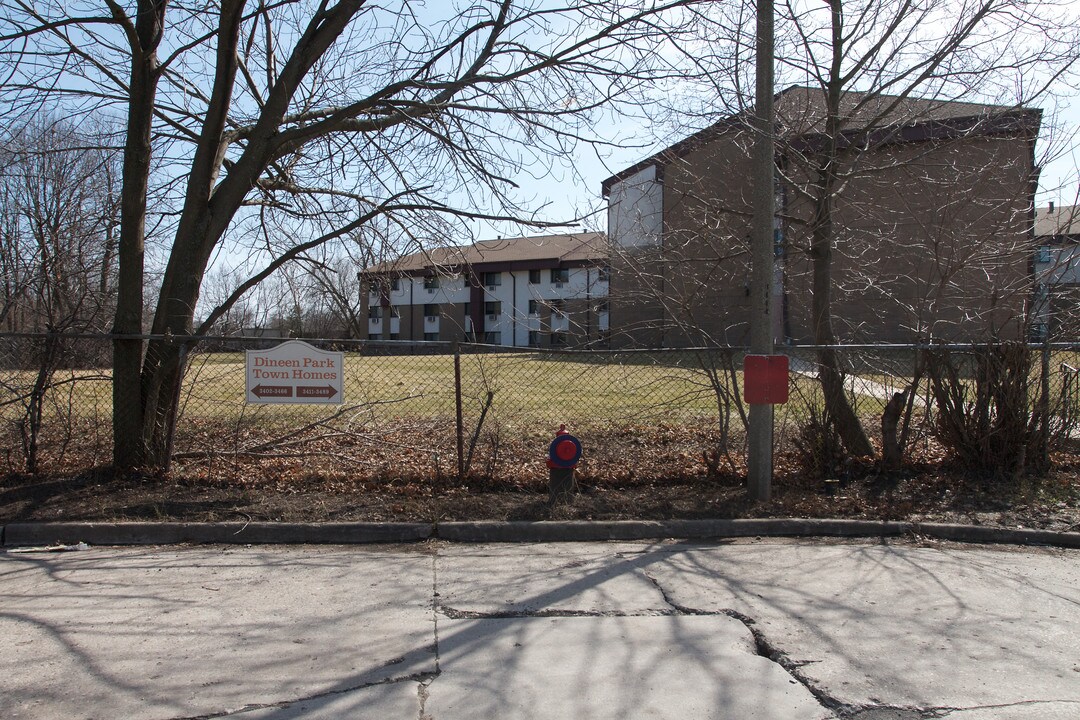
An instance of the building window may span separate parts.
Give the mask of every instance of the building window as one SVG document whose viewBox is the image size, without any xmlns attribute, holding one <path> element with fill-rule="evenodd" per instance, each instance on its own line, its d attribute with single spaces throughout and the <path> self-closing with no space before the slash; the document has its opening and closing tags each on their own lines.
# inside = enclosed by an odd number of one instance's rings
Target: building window
<svg viewBox="0 0 1080 720">
<path fill-rule="evenodd" d="M 502 285 L 501 276 L 502 272 L 485 272 L 483 275 L 483 284 L 490 288 Z"/>
<path fill-rule="evenodd" d="M 397 333 L 391 333 L 389 337 L 390 341 L 395 341 L 399 340 L 399 334 Z"/>
<path fill-rule="evenodd" d="M 1036 262 L 1041 263 L 1047 263 L 1051 262 L 1051 257 L 1050 248 L 1047 246 L 1043 246 L 1038 248 L 1036 256 Z"/>
<path fill-rule="evenodd" d="M 400 306 L 390 306 L 389 309 L 390 317 L 396 318 L 400 318 Z"/>
<path fill-rule="evenodd" d="M 566 344 L 566 334 L 562 332 L 552 332 L 550 335 L 550 343 L 552 347 L 564 347 Z"/>
<path fill-rule="evenodd" d="M 563 300 L 553 300 L 549 302 L 552 313 L 562 316 L 565 315 L 565 304 Z"/>
<path fill-rule="evenodd" d="M 389 287 L 391 291 L 399 291 L 401 286 L 400 279 L 401 278 L 396 277 L 389 279 Z"/>
<path fill-rule="evenodd" d="M 438 276 L 432 276 L 430 277 L 425 277 L 423 283 L 423 287 L 427 290 L 432 290 L 440 288 L 440 280 Z"/>
<path fill-rule="evenodd" d="M 375 341 L 380 340 L 381 336 L 379 334 L 375 333 L 369 333 L 367 337 L 368 341 Z"/>
<path fill-rule="evenodd" d="M 610 282 L 610 266 L 605 265 L 598 268 L 598 274 L 597 278 L 599 282 Z"/>
<path fill-rule="evenodd" d="M 501 332 L 485 332 L 483 342 L 489 344 L 501 344 Z"/>
<path fill-rule="evenodd" d="M 569 273 L 568 269 L 556 268 L 550 269 L 550 275 L 551 283 L 556 284 L 566 283 L 569 279 Z"/>
<path fill-rule="evenodd" d="M 439 316 L 439 306 L 436 304 L 423 304 L 423 313 L 425 317 L 430 318 L 434 318 Z"/>
<path fill-rule="evenodd" d="M 603 300 L 597 303 L 596 310 L 597 313 L 609 313 L 609 301 Z"/>
<path fill-rule="evenodd" d="M 528 333 L 528 345 L 531 347 L 539 347 L 539 338 L 540 334 L 539 331 L 531 330 Z"/>
<path fill-rule="evenodd" d="M 501 314 L 501 302 L 496 301 L 484 302 L 484 311 L 487 316 L 497 316 Z"/>
<path fill-rule="evenodd" d="M 529 300 L 528 305 L 528 315 L 539 315 L 539 300 Z"/>
<path fill-rule="evenodd" d="M 377 306 L 372 306 L 374 307 L 369 307 L 368 314 L 369 320 L 377 320 L 381 319 L 381 308 Z"/>
<path fill-rule="evenodd" d="M 529 270 L 529 284 L 541 284 L 541 269 Z"/>
<path fill-rule="evenodd" d="M 439 341 L 439 332 L 424 332 L 424 341 Z"/>
<path fill-rule="evenodd" d="M 465 317 L 469 317 L 471 310 L 471 303 L 466 301 L 463 305 L 463 311 Z"/>
</svg>

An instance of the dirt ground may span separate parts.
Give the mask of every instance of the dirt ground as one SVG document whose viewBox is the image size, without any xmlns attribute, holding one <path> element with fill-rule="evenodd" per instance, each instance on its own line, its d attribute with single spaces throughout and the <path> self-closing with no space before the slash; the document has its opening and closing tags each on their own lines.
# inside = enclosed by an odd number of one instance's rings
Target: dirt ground
<svg viewBox="0 0 1080 720">
<path fill-rule="evenodd" d="M 947 459 L 914 460 L 901 472 L 883 476 L 873 463 L 846 466 L 831 482 L 805 475 L 794 456 L 779 454 L 772 501 L 755 503 L 746 496 L 743 468 L 681 453 L 666 456 L 661 466 L 599 473 L 596 463 L 585 463 L 578 475 L 580 490 L 571 503 L 551 506 L 547 498 L 547 470 L 540 461 L 507 463 L 515 472 L 503 472 L 497 480 L 478 473 L 464 483 L 440 471 L 390 472 L 384 465 L 379 472 L 322 472 L 310 463 L 302 473 L 292 465 L 267 467 L 266 459 L 219 463 L 214 473 L 196 463 L 178 467 L 167 475 L 117 478 L 104 468 L 68 475 L 32 476 L 9 472 L 0 479 L 0 523 L 31 520 L 164 521 L 404 521 L 591 519 L 595 520 L 699 518 L 814 517 L 935 521 L 1080 532 L 1080 460 L 1074 455 L 1055 457 L 1055 469 L 1046 477 L 1025 476 L 1004 481 L 977 477 L 952 469 Z"/>
<path fill-rule="evenodd" d="M 95 463 L 108 456 L 107 448 L 87 442 L 68 442 L 45 457 L 39 475 L 20 474 L 12 461 L 0 476 L 0 523 L 31 520 L 136 521 L 407 521 L 580 519 L 584 520 L 808 517 L 955 522 L 1080 532 L 1080 445 L 1051 456 L 1053 470 L 1046 476 L 1021 475 L 1003 478 L 962 471 L 927 433 L 911 445 L 902 471 L 883 475 L 877 463 L 808 454 L 792 436 L 781 440 L 776 459 L 772 501 L 751 502 L 745 488 L 746 465 L 740 454 L 715 449 L 744 446 L 741 437 L 718 436 L 715 425 L 670 425 L 627 422 L 589 429 L 574 502 L 552 506 L 548 501 L 548 471 L 544 462 L 551 435 L 541 428 L 525 433 L 494 424 L 476 440 L 465 481 L 458 480 L 455 442 L 440 424 L 409 421 L 360 432 L 319 426 L 281 437 L 266 429 L 247 428 L 241 438 L 219 427 L 202 426 L 197 436 L 179 438 L 177 447 L 202 448 L 199 452 L 178 452 L 168 474 L 120 477 Z"/>
</svg>

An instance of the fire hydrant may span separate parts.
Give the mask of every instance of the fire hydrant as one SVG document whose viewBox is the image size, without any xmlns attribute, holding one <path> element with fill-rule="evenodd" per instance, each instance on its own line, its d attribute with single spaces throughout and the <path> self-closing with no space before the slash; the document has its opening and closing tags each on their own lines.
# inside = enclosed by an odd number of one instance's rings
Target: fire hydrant
<svg viewBox="0 0 1080 720">
<path fill-rule="evenodd" d="M 577 490 L 577 485 L 575 477 L 575 470 L 582 454 L 582 447 L 580 441 L 566 430 L 566 425 L 562 424 L 549 447 L 549 456 L 547 462 L 549 470 L 549 503 L 554 504 L 561 502 L 570 502 Z"/>
</svg>

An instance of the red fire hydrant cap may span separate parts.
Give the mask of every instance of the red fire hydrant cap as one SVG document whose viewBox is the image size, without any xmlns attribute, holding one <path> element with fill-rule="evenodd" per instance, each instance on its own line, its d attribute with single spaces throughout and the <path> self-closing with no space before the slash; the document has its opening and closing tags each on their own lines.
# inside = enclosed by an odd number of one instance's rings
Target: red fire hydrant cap
<svg viewBox="0 0 1080 720">
<path fill-rule="evenodd" d="M 567 461 L 575 459 L 578 454 L 578 447 L 572 440 L 563 440 L 557 443 L 555 450 L 557 456 L 560 460 Z"/>
<path fill-rule="evenodd" d="M 581 457 L 582 449 L 580 441 L 566 430 L 565 425 L 562 425 L 549 447 L 549 456 L 547 464 L 549 468 L 574 468 Z"/>
</svg>

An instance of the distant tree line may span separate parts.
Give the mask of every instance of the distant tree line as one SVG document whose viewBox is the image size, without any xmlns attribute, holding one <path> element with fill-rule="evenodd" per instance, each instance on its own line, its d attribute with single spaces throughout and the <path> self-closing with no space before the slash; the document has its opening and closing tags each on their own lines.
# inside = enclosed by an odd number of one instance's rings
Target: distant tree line
<svg viewBox="0 0 1080 720">
<path fill-rule="evenodd" d="M 78 331 L 108 332 L 115 309 L 120 175 L 118 150 L 108 147 L 104 132 L 83 129 L 64 119 L 41 114 L 10 130 L 0 145 L 0 329 L 9 332 Z"/>
</svg>

